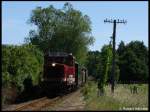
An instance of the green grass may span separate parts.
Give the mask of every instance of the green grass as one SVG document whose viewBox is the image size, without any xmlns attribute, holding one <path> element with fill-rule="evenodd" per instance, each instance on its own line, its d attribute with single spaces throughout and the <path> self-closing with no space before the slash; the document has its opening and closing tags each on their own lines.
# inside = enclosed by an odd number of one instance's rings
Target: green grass
<svg viewBox="0 0 150 112">
<path fill-rule="evenodd" d="M 85 102 L 86 100 L 86 105 L 85 110 L 121 110 L 125 108 L 133 108 L 131 109 L 140 108 L 148 108 L 148 85 L 144 84 L 138 85 L 140 84 L 135 85 L 138 87 L 138 94 L 131 94 L 130 87 L 134 85 L 128 84 L 118 84 L 115 88 L 115 92 L 116 93 L 112 94 L 110 89 L 110 85 L 106 86 L 105 89 L 105 95 L 103 96 L 98 96 L 98 92 L 97 85 L 95 82 L 91 81 L 89 82 L 88 82 L 82 90 L 82 92 L 84 96 Z"/>
</svg>

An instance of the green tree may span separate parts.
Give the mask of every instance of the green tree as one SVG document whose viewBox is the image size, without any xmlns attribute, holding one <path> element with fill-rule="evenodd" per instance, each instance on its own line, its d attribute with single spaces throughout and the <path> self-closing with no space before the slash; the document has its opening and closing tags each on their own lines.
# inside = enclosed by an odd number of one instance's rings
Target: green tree
<svg viewBox="0 0 150 112">
<path fill-rule="evenodd" d="M 56 51 L 54 52 L 61 51 L 71 53 L 76 56 L 77 60 L 81 63 L 85 63 L 87 55 L 88 47 L 90 45 L 94 42 L 94 38 L 91 35 L 91 23 L 90 19 L 87 15 L 83 15 L 80 11 L 73 9 L 73 7 L 71 4 L 67 3 L 65 3 L 63 8 L 62 9 L 58 9 L 54 8 L 51 4 L 49 7 L 45 8 L 38 7 L 32 11 L 31 17 L 28 22 L 37 26 L 37 30 L 31 30 L 29 34 L 29 38 L 26 39 L 34 45 L 37 45 L 44 53 L 50 51 Z"/>
<path fill-rule="evenodd" d="M 125 44 L 122 40 L 119 45 L 117 50 L 117 54 L 120 56 L 125 50 Z"/>
<path fill-rule="evenodd" d="M 99 72 L 98 74 L 99 70 L 100 64 L 100 52 L 98 51 L 90 51 L 89 50 L 88 54 L 87 58 L 88 56 L 87 60 L 88 60 L 86 64 L 87 66 L 89 75 L 90 75 L 96 78 L 96 80 L 99 76 Z"/>
<path fill-rule="evenodd" d="M 143 42 L 137 41 L 131 41 L 130 43 L 125 46 L 122 42 L 120 44 L 117 53 L 118 51 L 119 57 L 119 62 L 120 74 L 120 78 L 119 80 L 126 82 L 137 81 L 141 82 L 141 81 L 143 82 L 148 81 L 148 50 L 146 46 L 145 46 Z"/>
<path fill-rule="evenodd" d="M 108 79 L 109 73 L 110 73 L 112 64 L 111 65 L 112 61 L 112 45 L 111 44 L 109 45 L 105 45 L 102 47 L 101 54 L 101 61 L 100 66 L 101 66 L 99 70 L 99 74 L 98 87 L 100 91 L 101 94 L 104 94 L 105 90 L 104 91 L 104 87 L 106 84 Z"/>
</svg>

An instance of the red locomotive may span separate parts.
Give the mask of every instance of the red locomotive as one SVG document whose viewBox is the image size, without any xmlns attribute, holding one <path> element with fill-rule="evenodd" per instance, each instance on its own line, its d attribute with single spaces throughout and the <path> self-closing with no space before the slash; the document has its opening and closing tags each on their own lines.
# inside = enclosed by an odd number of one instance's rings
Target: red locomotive
<svg viewBox="0 0 150 112">
<path fill-rule="evenodd" d="M 44 56 L 44 69 L 43 80 L 45 84 L 44 87 L 46 91 L 47 92 L 49 93 L 53 91 L 54 92 L 55 90 L 55 92 L 59 90 L 68 90 L 77 88 L 80 85 L 86 82 L 87 70 L 84 68 L 81 69 L 83 70 L 80 70 L 79 66 L 75 59 L 75 57 L 71 54 L 66 53 L 62 52 L 52 52 L 54 53 L 49 53 Z M 83 71 L 81 72 L 79 71 Z"/>
</svg>

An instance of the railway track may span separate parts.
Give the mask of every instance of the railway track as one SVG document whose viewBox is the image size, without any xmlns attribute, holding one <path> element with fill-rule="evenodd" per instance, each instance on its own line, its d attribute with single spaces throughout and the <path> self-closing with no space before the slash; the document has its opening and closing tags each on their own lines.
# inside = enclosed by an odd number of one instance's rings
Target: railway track
<svg viewBox="0 0 150 112">
<path fill-rule="evenodd" d="M 16 105 L 12 105 L 14 106 L 10 108 L 2 109 L 5 111 L 9 110 L 10 111 L 22 111 L 23 110 L 24 111 L 29 110 L 33 111 L 36 110 L 40 110 L 45 107 L 47 106 L 51 106 L 51 105 L 55 104 L 55 102 L 61 97 L 55 97 L 57 98 L 50 99 L 46 97 L 45 97 L 38 99 L 24 103 L 23 103 Z"/>
<path fill-rule="evenodd" d="M 26 110 L 38 110 L 43 109 L 41 108 L 48 106 L 46 105 L 51 105 L 55 103 L 55 101 L 56 101 L 60 98 L 58 97 L 57 97 L 53 99 L 49 99 L 46 97 L 45 96 L 44 98 L 34 101 L 26 105 L 24 105 L 15 109 L 15 111 Z"/>
<path fill-rule="evenodd" d="M 73 94 L 75 93 L 74 92 L 64 95 L 53 98 L 51 98 L 45 97 L 34 100 L 19 104 L 10 106 L 11 107 L 7 106 L 9 107 L 2 110 L 7 111 L 9 110 L 10 111 L 30 111 L 28 110 L 32 111 L 43 110 L 44 108 L 51 107 L 54 105 L 56 105 L 59 101 L 63 101 L 63 100 L 68 98 Z"/>
</svg>

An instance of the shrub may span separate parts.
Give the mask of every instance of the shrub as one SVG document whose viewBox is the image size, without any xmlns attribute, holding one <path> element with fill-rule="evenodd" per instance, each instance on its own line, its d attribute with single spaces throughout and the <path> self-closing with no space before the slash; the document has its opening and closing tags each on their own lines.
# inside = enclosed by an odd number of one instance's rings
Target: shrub
<svg viewBox="0 0 150 112">
<path fill-rule="evenodd" d="M 34 46 L 30 44 L 25 44 L 20 46 L 12 45 L 2 45 L 2 88 L 8 88 L 12 85 L 14 85 L 16 86 L 19 93 L 23 91 L 24 89 L 24 83 L 23 85 L 24 80 L 30 77 L 32 80 L 33 85 L 37 85 L 38 84 L 42 74 L 43 60 L 43 54 Z"/>
</svg>

